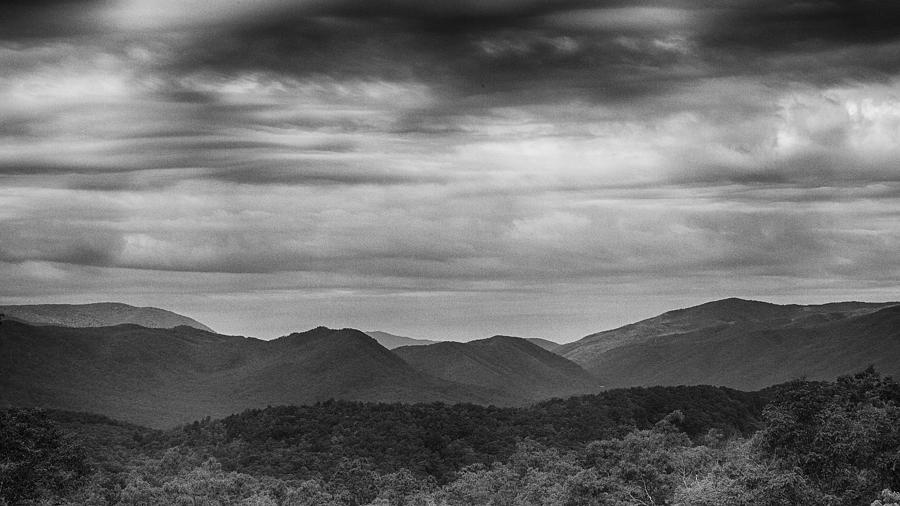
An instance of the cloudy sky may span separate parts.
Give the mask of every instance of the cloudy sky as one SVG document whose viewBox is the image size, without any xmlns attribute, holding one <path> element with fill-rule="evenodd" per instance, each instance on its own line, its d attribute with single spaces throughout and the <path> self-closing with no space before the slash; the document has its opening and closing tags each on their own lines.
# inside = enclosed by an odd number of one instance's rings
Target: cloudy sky
<svg viewBox="0 0 900 506">
<path fill-rule="evenodd" d="M 254 0 L 32 0 L 4 6 L 0 30 L 0 302 L 7 304 L 112 301 L 165 307 L 197 318 L 221 332 L 269 338 L 321 324 L 463 340 L 500 333 L 569 340 L 671 309 L 731 295 L 785 303 L 900 299 L 900 2 L 865 0 Z"/>
</svg>

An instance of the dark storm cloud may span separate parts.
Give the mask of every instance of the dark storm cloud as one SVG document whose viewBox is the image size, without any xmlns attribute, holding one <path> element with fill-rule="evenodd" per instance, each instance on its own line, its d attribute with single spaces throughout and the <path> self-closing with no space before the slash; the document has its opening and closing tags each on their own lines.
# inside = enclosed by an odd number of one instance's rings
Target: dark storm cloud
<svg viewBox="0 0 900 506">
<path fill-rule="evenodd" d="M 103 28 L 96 18 L 96 10 L 104 5 L 103 0 L 13 0 L 3 2 L 3 14 L 0 18 L 0 40 L 33 40 L 47 38 L 66 37 L 101 33 Z"/>
<path fill-rule="evenodd" d="M 273 24 L 235 29 L 219 34 L 199 51 L 188 50 L 179 65 L 189 68 L 198 66 L 228 72 L 265 69 L 300 76 L 325 74 L 339 78 L 363 78 L 401 80 L 413 79 L 426 83 L 461 107 L 476 109 L 495 105 L 533 103 L 577 97 L 627 98 L 653 92 L 680 78 L 678 70 L 671 69 L 682 57 L 652 47 L 644 51 L 614 43 L 615 33 L 587 34 L 581 37 L 570 37 L 565 30 L 511 24 L 518 19 L 492 18 L 492 24 L 463 23 L 433 32 L 426 19 L 366 18 L 303 18 Z"/>
<path fill-rule="evenodd" d="M 599 102 L 632 100 L 666 93 L 672 87 L 688 86 L 697 78 L 755 74 L 830 81 L 851 77 L 834 68 L 877 74 L 895 70 L 896 58 L 859 58 L 859 51 L 869 51 L 897 40 L 900 9 L 895 3 L 882 1 L 760 2 L 688 2 L 602 1 L 540 2 L 334 2 L 301 3 L 296 9 L 276 1 L 271 6 L 272 16 L 255 16 L 218 26 L 196 45 L 187 49 L 178 65 L 232 71 L 267 69 L 297 75 L 322 75 L 392 79 L 414 79 L 428 83 L 461 108 L 582 99 Z"/>
<path fill-rule="evenodd" d="M 720 9 L 713 5 L 708 6 L 718 10 L 713 22 L 703 29 L 703 38 L 708 44 L 741 48 L 754 48 L 765 51 L 804 50 L 850 44 L 875 44 L 897 40 L 900 17 L 900 6 L 896 2 L 879 0 L 848 0 L 792 1 L 765 0 L 748 2 L 731 2 L 731 5 Z"/>
</svg>

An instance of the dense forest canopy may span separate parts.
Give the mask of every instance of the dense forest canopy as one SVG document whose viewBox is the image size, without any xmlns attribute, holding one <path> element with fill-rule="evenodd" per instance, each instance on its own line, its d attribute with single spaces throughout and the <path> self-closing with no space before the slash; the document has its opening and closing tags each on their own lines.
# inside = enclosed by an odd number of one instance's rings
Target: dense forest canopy
<svg viewBox="0 0 900 506">
<path fill-rule="evenodd" d="M 900 385 L 870 370 L 832 382 L 795 381 L 752 394 L 716 387 L 635 388 L 544 402 L 525 409 L 438 404 L 384 404 L 331 401 L 309 406 L 283 406 L 249 411 L 218 420 L 206 419 L 168 431 L 152 430 L 95 415 L 57 411 L 9 410 L 0 413 L 0 504 L 122 504 L 389 505 L 542 504 L 822 505 L 897 504 L 900 474 Z"/>
</svg>

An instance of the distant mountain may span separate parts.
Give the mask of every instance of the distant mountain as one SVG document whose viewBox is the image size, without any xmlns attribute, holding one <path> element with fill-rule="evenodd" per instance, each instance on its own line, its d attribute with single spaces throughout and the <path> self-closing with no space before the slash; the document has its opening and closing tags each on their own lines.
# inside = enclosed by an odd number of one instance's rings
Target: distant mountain
<svg viewBox="0 0 900 506">
<path fill-rule="evenodd" d="M 379 331 L 367 331 L 366 334 L 370 336 L 387 349 L 394 349 L 403 346 L 420 346 L 432 344 L 439 342 L 433 340 L 417 339 L 401 336 Z"/>
<path fill-rule="evenodd" d="M 9 318 L 37 325 L 49 325 L 71 327 L 103 327 L 124 324 L 134 324 L 150 328 L 172 328 L 183 325 L 211 332 L 210 328 L 191 318 L 169 311 L 153 307 L 135 307 L 124 303 L 100 303 L 71 305 L 67 304 L 19 305 L 0 306 L 0 313 Z"/>
<path fill-rule="evenodd" d="M 538 338 L 524 338 L 525 340 L 530 342 L 548 351 L 555 352 L 555 350 L 561 346 L 560 344 L 546 339 Z"/>
<path fill-rule="evenodd" d="M 531 402 L 542 399 L 597 392 L 601 385 L 580 366 L 533 343 L 521 338 L 505 336 L 497 336 L 490 338 L 463 343 L 451 342 L 442 342 L 426 346 L 401 347 L 392 351 L 417 369 L 433 376 L 458 383 L 506 392 L 522 402 Z"/>
<path fill-rule="evenodd" d="M 439 401 L 511 404 L 515 401 L 501 392 L 457 384 L 426 375 L 412 367 L 361 331 L 319 328 L 269 341 L 220 335 L 184 326 L 168 329 L 151 329 L 134 325 L 92 328 L 35 326 L 9 321 L 0 324 L 0 407 L 43 407 L 93 412 L 153 427 L 165 427 L 209 416 L 223 416 L 254 407 L 285 404 L 306 404 L 333 398 L 364 401 L 413 402 Z"/>
<path fill-rule="evenodd" d="M 582 366 L 599 377 L 608 387 L 647 385 L 708 384 L 751 390 L 802 377 L 825 380 L 852 373 L 874 364 L 882 374 L 900 376 L 900 303 L 871 303 L 849 302 L 818 305 L 781 305 L 738 299 L 726 299 L 667 313 L 613 330 L 590 335 L 578 341 L 561 346 L 556 352 Z"/>
</svg>

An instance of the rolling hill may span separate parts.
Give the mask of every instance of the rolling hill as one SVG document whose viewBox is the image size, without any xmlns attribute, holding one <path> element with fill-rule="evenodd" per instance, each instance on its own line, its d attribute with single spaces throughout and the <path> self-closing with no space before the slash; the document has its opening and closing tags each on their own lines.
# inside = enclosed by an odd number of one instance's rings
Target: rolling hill
<svg viewBox="0 0 900 506">
<path fill-rule="evenodd" d="M 338 330 L 319 328 L 269 341 L 220 335 L 184 326 L 168 329 L 151 329 L 134 325 L 92 328 L 33 326 L 9 320 L 0 327 L 0 407 L 43 407 L 93 412 L 153 427 L 165 427 L 209 416 L 222 416 L 255 407 L 284 404 L 306 404 L 333 398 L 365 401 L 408 402 L 442 401 L 511 404 L 514 400 L 500 392 L 452 383 L 417 371 L 362 332 L 350 329 Z"/>
<path fill-rule="evenodd" d="M 383 346 L 388 349 L 394 349 L 403 346 L 422 346 L 436 343 L 438 341 L 422 339 L 418 339 L 396 335 L 380 331 L 366 331 L 365 333 L 374 339 Z"/>
<path fill-rule="evenodd" d="M 36 325 L 46 325 L 72 327 L 103 327 L 124 324 L 134 324 L 150 328 L 173 328 L 179 326 L 187 326 L 211 332 L 210 328 L 191 318 L 169 311 L 153 307 L 137 307 L 119 303 L 100 303 L 69 305 L 71 304 L 12 305 L 0 306 L 0 313 L 9 318 Z"/>
<path fill-rule="evenodd" d="M 596 392 L 600 389 L 600 384 L 578 365 L 525 339 L 506 336 L 495 337 L 463 343 L 443 342 L 425 346 L 402 347 L 394 350 L 397 355 L 417 369 L 433 376 L 454 382 L 484 388 L 504 391 L 524 403 L 549 398 Z"/>
<path fill-rule="evenodd" d="M 617 329 L 590 335 L 578 341 L 561 346 L 557 352 L 595 374 L 609 387 L 648 385 L 709 384 L 751 390 L 802 377 L 832 381 L 837 376 L 856 372 L 872 364 L 885 375 L 900 376 L 900 304 L 850 302 L 808 306 L 798 305 L 780 305 L 737 299 L 726 299 L 671 312 Z"/>
</svg>

